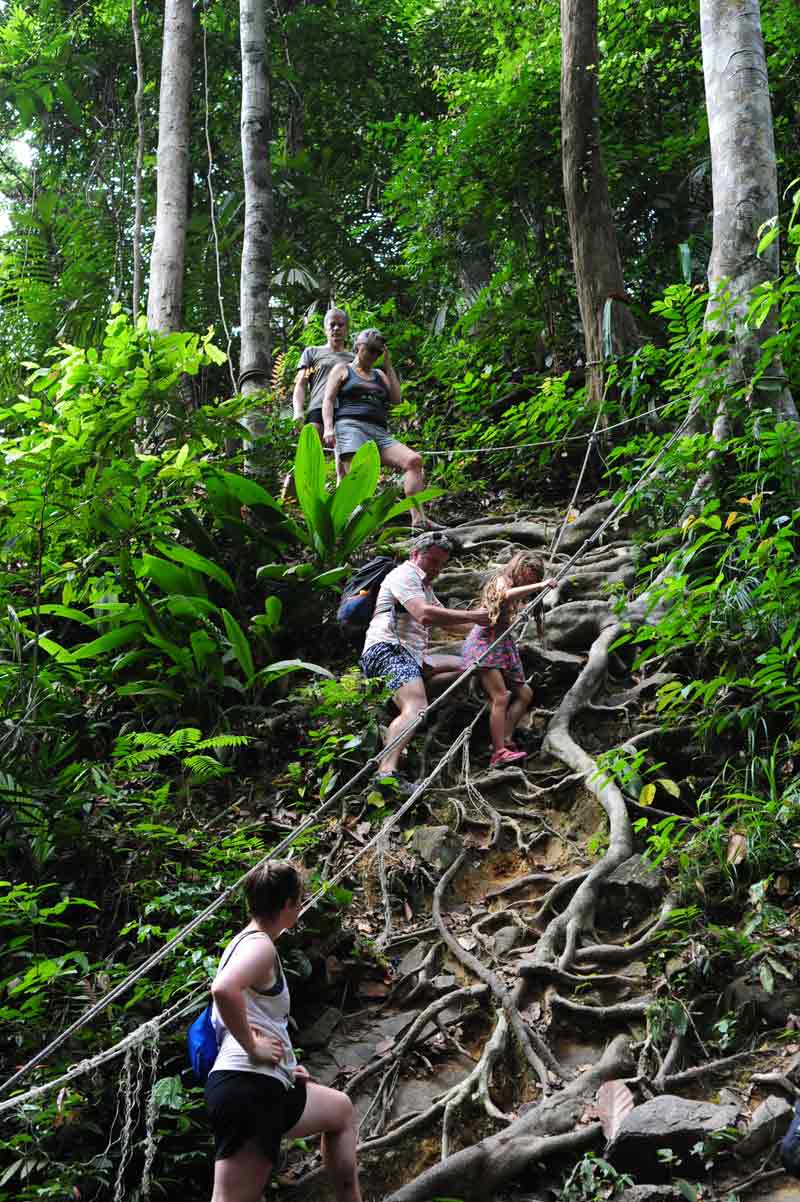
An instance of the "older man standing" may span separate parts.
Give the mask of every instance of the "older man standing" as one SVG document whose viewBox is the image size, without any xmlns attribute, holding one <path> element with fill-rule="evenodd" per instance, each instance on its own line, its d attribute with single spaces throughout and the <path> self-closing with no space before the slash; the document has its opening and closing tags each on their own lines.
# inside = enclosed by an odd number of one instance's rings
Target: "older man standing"
<svg viewBox="0 0 800 1202">
<path fill-rule="evenodd" d="M 351 364 L 355 355 L 345 348 L 348 325 L 347 315 L 340 309 L 331 307 L 325 315 L 324 327 L 327 340 L 326 345 L 306 347 L 302 353 L 295 379 L 292 401 L 294 421 L 301 427 L 304 422 L 314 424 L 321 439 L 323 426 L 322 407 L 328 378 L 336 366 Z M 308 410 L 306 414 L 306 402 L 308 398 Z"/>
<path fill-rule="evenodd" d="M 489 625 L 487 609 L 457 610 L 441 606 L 430 585 L 448 562 L 453 546 L 451 539 L 440 530 L 421 534 L 412 542 L 410 559 L 391 571 L 381 585 L 372 619 L 368 628 L 360 664 L 365 677 L 382 677 L 391 689 L 399 712 L 387 729 L 387 746 L 409 726 L 428 706 L 426 683 L 434 681 L 441 686 L 450 683 L 459 673 L 461 666 L 458 656 L 426 656 L 430 627 L 448 628 L 470 624 Z M 381 759 L 377 778 L 394 776 L 398 792 L 409 794 L 415 785 L 398 777 L 396 771 L 401 754 L 414 732 L 410 732 Z"/>
</svg>

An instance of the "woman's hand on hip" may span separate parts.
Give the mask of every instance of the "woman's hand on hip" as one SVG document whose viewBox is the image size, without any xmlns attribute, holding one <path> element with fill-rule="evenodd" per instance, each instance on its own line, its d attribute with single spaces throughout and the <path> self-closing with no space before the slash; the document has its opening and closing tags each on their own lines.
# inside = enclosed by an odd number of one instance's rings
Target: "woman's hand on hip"
<svg viewBox="0 0 800 1202">
<path fill-rule="evenodd" d="M 251 1059 L 260 1064 L 264 1064 L 273 1067 L 280 1063 L 284 1057 L 286 1049 L 282 1040 L 276 1036 L 253 1026 L 250 1029 L 253 1041 L 253 1047 L 249 1054 Z"/>
<path fill-rule="evenodd" d="M 292 1072 L 295 1079 L 301 1079 L 307 1081 L 311 1081 L 312 1079 L 307 1069 L 303 1065 L 297 1064 Z"/>
</svg>

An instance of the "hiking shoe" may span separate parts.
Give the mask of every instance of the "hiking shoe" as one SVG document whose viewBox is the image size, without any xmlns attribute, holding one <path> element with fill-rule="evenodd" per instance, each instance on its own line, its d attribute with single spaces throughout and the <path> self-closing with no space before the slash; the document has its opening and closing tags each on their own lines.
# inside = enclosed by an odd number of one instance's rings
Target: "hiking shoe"
<svg viewBox="0 0 800 1202">
<path fill-rule="evenodd" d="M 371 785 L 384 796 L 393 794 L 402 797 L 410 797 L 417 787 L 417 783 L 395 773 L 385 773 L 377 772 L 372 776 Z"/>
<path fill-rule="evenodd" d="M 501 769 L 518 763 L 527 757 L 527 752 L 519 750 L 513 750 L 505 747 L 493 753 L 490 760 L 490 767 Z"/>
</svg>

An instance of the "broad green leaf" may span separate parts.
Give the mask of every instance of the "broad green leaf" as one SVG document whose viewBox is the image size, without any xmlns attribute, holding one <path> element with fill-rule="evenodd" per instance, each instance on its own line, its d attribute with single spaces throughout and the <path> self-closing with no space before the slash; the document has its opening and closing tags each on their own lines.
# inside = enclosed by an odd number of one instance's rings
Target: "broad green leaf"
<svg viewBox="0 0 800 1202">
<path fill-rule="evenodd" d="M 675 798 L 680 798 L 680 786 L 674 781 L 667 778 L 658 778 L 657 783 L 668 793 Z"/>
<path fill-rule="evenodd" d="M 318 554 L 324 554 L 324 547 L 333 545 L 333 529 L 328 508 L 328 497 L 325 486 L 326 473 L 323 449 L 316 432 L 310 425 L 306 425 L 301 432 L 295 457 L 294 474 L 296 493 L 308 527 Z"/>
<path fill-rule="evenodd" d="M 324 676 L 330 679 L 334 679 L 333 673 L 320 665 L 300 660 L 291 660 L 277 661 L 263 668 L 259 673 L 259 677 L 276 677 L 296 671 L 307 671 Z"/>
<path fill-rule="evenodd" d="M 178 566 L 146 552 L 139 561 L 133 561 L 140 574 L 148 576 L 167 594 L 206 596 L 206 588 L 201 576 L 194 570 Z"/>
<path fill-rule="evenodd" d="M 226 495 L 240 504 L 250 507 L 265 506 L 284 516 L 282 507 L 262 486 L 253 480 L 228 472 L 213 472 L 205 478 L 205 485 L 209 494 L 221 497 Z"/>
<path fill-rule="evenodd" d="M 330 514 L 334 533 L 338 538 L 355 509 L 374 494 L 380 477 L 380 456 L 375 442 L 368 442 L 360 447 L 352 459 L 349 472 L 343 477 L 336 490 L 330 508 Z"/>
<path fill-rule="evenodd" d="M 158 540 L 155 545 L 167 557 L 204 574 L 215 580 L 230 592 L 235 592 L 235 586 L 229 574 L 222 568 L 210 560 L 196 552 L 177 544 L 171 545 Z"/>
<path fill-rule="evenodd" d="M 38 612 L 43 615 L 64 617 L 88 625 L 93 625 L 95 620 L 84 612 L 61 604 L 52 603 L 39 606 Z M 18 610 L 17 616 L 21 618 L 34 615 L 37 611 L 32 608 Z"/>
<path fill-rule="evenodd" d="M 222 613 L 226 631 L 235 655 L 244 673 L 247 682 L 249 683 L 254 675 L 254 665 L 251 650 L 247 639 L 239 624 L 230 612 L 223 608 Z"/>
<path fill-rule="evenodd" d="M 143 628 L 141 624 L 129 624 L 73 649 L 72 657 L 77 660 L 93 658 L 131 642 L 143 634 Z"/>
<path fill-rule="evenodd" d="M 759 975 L 762 986 L 767 994 L 772 994 L 774 990 L 774 974 L 769 964 L 766 960 L 760 965 Z"/>
<path fill-rule="evenodd" d="M 689 244 L 685 242 L 679 244 L 678 250 L 679 258 L 679 263 L 684 281 L 687 285 L 691 285 L 692 279 L 692 252 Z"/>
<path fill-rule="evenodd" d="M 287 573 L 288 565 L 275 563 L 273 564 L 265 564 L 258 568 L 256 572 L 256 579 L 283 579 Z"/>
</svg>

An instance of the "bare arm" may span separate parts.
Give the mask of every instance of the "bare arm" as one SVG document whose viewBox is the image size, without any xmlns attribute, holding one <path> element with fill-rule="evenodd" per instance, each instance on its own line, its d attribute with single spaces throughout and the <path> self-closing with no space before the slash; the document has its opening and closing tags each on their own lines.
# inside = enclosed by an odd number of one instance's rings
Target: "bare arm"
<svg viewBox="0 0 800 1202">
<path fill-rule="evenodd" d="M 391 404 L 395 404 L 399 403 L 401 396 L 400 383 L 391 360 L 390 352 L 388 346 L 385 346 L 381 374 L 383 375 L 387 388 L 389 397 Z"/>
<path fill-rule="evenodd" d="M 293 416 L 296 422 L 302 421 L 304 417 L 308 390 L 308 369 L 302 368 L 296 374 L 292 398 Z"/>
<path fill-rule="evenodd" d="M 328 379 L 322 407 L 323 423 L 323 441 L 326 446 L 333 446 L 335 442 L 334 415 L 334 403 L 339 390 L 347 374 L 347 368 L 342 364 L 333 369 Z"/>
<path fill-rule="evenodd" d="M 489 617 L 487 609 L 455 610 L 427 602 L 421 597 L 413 597 L 403 602 L 404 607 L 418 622 L 427 627 L 434 626 L 444 628 L 462 625 L 489 625 Z"/>
<path fill-rule="evenodd" d="M 514 587 L 507 590 L 502 593 L 503 598 L 510 600 L 530 595 L 537 592 L 557 588 L 557 582 L 553 577 L 539 582 L 533 583 L 526 585 Z"/>
<path fill-rule="evenodd" d="M 270 940 L 261 937 L 245 940 L 235 951 L 228 962 L 215 978 L 211 987 L 212 996 L 226 1029 L 255 1062 L 274 1065 L 280 1062 L 287 1050 L 278 1038 L 250 1025 L 246 1013 L 243 990 L 249 987 L 263 987 L 270 984 L 275 975 L 276 953 Z"/>
</svg>

